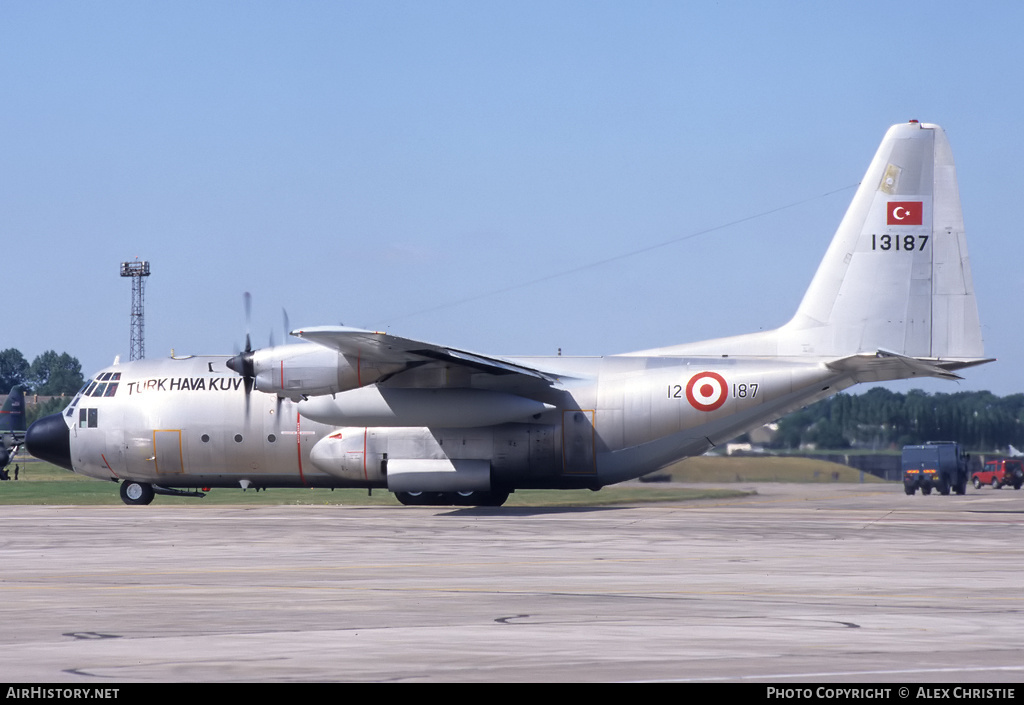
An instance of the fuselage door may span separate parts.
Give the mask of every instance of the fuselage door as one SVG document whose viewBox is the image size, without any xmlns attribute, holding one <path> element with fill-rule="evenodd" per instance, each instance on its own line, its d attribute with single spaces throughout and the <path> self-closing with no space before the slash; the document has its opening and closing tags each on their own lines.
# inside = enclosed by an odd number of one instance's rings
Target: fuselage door
<svg viewBox="0 0 1024 705">
<path fill-rule="evenodd" d="M 153 443 L 156 475 L 164 475 L 181 474 L 184 470 L 183 463 L 181 430 L 153 430 Z"/>
</svg>

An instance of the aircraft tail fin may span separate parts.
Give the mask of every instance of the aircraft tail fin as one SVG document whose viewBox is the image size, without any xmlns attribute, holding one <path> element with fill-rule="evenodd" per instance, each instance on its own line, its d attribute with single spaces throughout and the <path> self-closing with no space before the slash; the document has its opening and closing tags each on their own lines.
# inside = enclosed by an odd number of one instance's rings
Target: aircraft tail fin
<svg viewBox="0 0 1024 705">
<path fill-rule="evenodd" d="M 20 385 L 16 385 L 11 390 L 0 412 L 0 431 L 22 431 L 26 430 L 25 405 L 23 387 Z"/>
<path fill-rule="evenodd" d="M 838 360 L 859 356 L 855 368 L 908 372 L 907 359 L 937 360 L 943 364 L 925 368 L 937 373 L 985 362 L 980 324 L 968 257 L 954 163 L 947 138 L 939 126 L 914 121 L 889 128 L 858 189 L 793 319 L 775 330 L 640 352 L 631 354 L 816 357 Z M 843 369 L 855 367 L 847 361 Z"/>
<path fill-rule="evenodd" d="M 780 353 L 832 356 L 885 351 L 906 357 L 936 359 L 978 359 L 984 356 L 978 311 L 974 293 L 954 164 L 948 141 L 941 127 L 914 121 L 889 128 L 794 318 L 780 330 Z"/>
</svg>

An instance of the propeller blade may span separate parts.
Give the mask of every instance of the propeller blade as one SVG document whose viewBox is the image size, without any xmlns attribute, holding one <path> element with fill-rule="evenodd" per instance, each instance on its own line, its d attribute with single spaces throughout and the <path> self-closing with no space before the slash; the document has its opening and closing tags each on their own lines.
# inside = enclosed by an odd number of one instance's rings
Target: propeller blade
<svg viewBox="0 0 1024 705">
<path fill-rule="evenodd" d="M 255 375 L 250 330 L 251 326 L 251 318 L 252 298 L 250 292 L 243 292 L 243 303 L 245 314 L 245 321 L 246 333 L 244 350 L 230 358 L 226 363 L 227 367 L 242 376 L 244 385 L 246 425 L 248 424 L 250 413 L 251 401 L 250 397 L 255 383 Z"/>
<path fill-rule="evenodd" d="M 244 292 L 243 297 L 245 316 L 245 325 L 247 336 L 251 328 L 251 319 L 252 297 L 250 292 Z"/>
</svg>

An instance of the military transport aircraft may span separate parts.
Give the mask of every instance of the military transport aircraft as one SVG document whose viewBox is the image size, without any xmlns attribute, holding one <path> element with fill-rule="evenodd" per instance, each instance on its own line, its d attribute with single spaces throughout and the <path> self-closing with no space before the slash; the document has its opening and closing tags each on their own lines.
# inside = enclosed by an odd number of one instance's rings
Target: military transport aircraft
<svg viewBox="0 0 1024 705">
<path fill-rule="evenodd" d="M 956 371 L 985 362 L 953 160 L 945 133 L 938 126 L 911 121 L 888 130 L 793 319 L 776 330 L 605 357 L 496 357 L 346 326 L 303 328 L 291 332 L 305 342 L 245 351 L 234 356 L 193 356 L 115 364 L 97 374 L 62 413 L 39 419 L 28 430 L 27 447 L 33 455 L 85 475 L 120 483 L 122 499 L 129 504 L 148 504 L 155 494 L 201 494 L 201 488 L 338 487 L 387 488 L 404 504 L 499 505 L 517 488 L 599 488 L 657 470 L 682 458 L 697 455 L 751 429 L 855 384 L 921 376 L 957 379 Z"/>
<path fill-rule="evenodd" d="M 20 385 L 15 385 L 10 391 L 0 411 L 0 470 L 4 469 L 10 462 L 24 441 L 26 433 L 26 424 L 24 394 L 24 388 Z"/>
</svg>

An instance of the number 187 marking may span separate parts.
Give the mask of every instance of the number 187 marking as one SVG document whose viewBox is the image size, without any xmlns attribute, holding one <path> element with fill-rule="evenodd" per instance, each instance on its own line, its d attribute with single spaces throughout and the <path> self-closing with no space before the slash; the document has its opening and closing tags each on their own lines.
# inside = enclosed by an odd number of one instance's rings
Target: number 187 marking
<svg viewBox="0 0 1024 705">
<path fill-rule="evenodd" d="M 733 383 L 731 391 L 733 398 L 754 398 L 757 396 L 759 385 L 758 383 Z M 685 398 L 684 389 L 684 385 L 669 385 L 667 389 L 667 394 L 668 398 Z"/>
<path fill-rule="evenodd" d="M 757 383 L 743 384 L 745 383 L 735 384 L 734 382 L 732 392 L 734 398 L 755 398 L 757 395 L 759 385 Z"/>
</svg>

